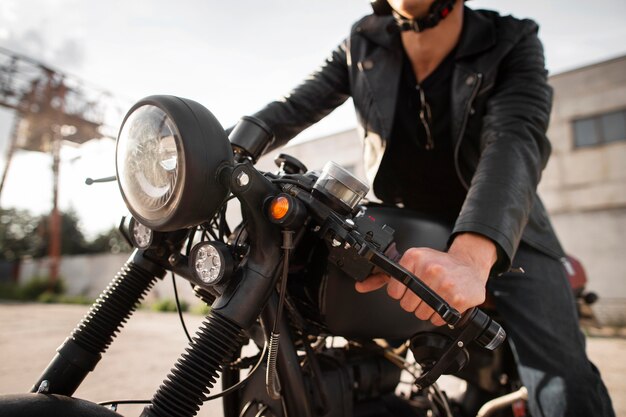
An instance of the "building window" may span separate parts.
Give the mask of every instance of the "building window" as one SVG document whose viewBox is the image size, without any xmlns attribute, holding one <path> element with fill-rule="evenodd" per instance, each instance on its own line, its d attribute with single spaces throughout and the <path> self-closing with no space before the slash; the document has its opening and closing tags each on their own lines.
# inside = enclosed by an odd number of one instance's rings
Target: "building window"
<svg viewBox="0 0 626 417">
<path fill-rule="evenodd" d="M 617 141 L 622 141 L 626 140 L 626 110 L 611 112 L 573 121 L 574 139 L 575 148 L 599 145 Z"/>
</svg>

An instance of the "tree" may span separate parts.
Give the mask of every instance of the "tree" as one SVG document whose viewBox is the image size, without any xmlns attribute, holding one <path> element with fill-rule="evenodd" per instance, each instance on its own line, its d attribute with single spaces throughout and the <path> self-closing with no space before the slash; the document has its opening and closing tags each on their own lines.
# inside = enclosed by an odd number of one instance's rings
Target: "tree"
<svg viewBox="0 0 626 417">
<path fill-rule="evenodd" d="M 27 210 L 9 209 L 0 209 L 0 260 L 15 261 L 27 256 L 38 257 L 48 256 L 50 235 L 48 226 L 49 222 L 49 215 L 41 216 L 34 216 Z M 115 227 L 99 235 L 92 241 L 87 241 L 81 229 L 79 219 L 75 211 L 70 209 L 66 212 L 61 213 L 61 255 L 73 255 L 95 253 L 113 253 L 130 252 L 131 248 Z"/>
<path fill-rule="evenodd" d="M 97 236 L 93 241 L 89 243 L 89 248 L 92 253 L 117 253 L 130 252 L 131 247 L 123 237 L 117 228 L 114 227 L 109 230 Z"/>
<path fill-rule="evenodd" d="M 26 256 L 34 256 L 38 253 L 43 242 L 43 238 L 39 231 L 38 225 L 40 220 L 32 215 L 27 210 L 9 209 L 0 209 L 0 259 L 4 260 L 13 261 L 17 260 Z"/>
<path fill-rule="evenodd" d="M 66 212 L 61 212 L 61 255 L 73 255 L 90 253 L 90 248 L 80 227 L 80 221 L 75 211 L 71 209 Z M 49 251 L 50 236 L 49 229 L 49 215 L 41 216 L 38 227 L 42 235 L 43 240 L 36 254 L 39 257 L 47 256 Z"/>
</svg>

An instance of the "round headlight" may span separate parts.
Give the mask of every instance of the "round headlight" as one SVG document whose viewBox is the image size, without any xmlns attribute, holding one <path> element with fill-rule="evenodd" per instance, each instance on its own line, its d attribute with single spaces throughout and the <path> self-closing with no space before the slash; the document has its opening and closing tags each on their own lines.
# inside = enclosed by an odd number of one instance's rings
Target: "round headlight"
<svg viewBox="0 0 626 417">
<path fill-rule="evenodd" d="M 118 165 L 118 178 L 127 201 L 144 220 L 156 221 L 168 215 L 177 205 L 184 182 L 184 153 L 178 129 L 171 118 L 161 108 L 146 103 L 131 113 L 125 122 L 120 133 L 117 151 Z"/>
<path fill-rule="evenodd" d="M 207 109 L 193 101 L 172 96 L 151 96 L 138 102 L 126 115 L 118 137 L 116 156 L 117 176 L 122 194 L 127 206 L 135 218 L 151 229 L 159 231 L 171 231 L 198 224 L 212 217 L 229 190 L 217 180 L 218 169 L 225 163 L 232 163 L 232 151 L 227 137 L 221 125 Z"/>
</svg>

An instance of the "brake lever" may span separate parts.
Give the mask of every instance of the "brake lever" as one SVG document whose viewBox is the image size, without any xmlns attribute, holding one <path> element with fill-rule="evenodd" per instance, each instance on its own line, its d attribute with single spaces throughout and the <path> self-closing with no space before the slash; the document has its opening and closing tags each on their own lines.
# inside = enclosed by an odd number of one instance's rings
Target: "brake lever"
<svg viewBox="0 0 626 417">
<path fill-rule="evenodd" d="M 486 328 L 488 328 L 492 320 L 482 311 L 474 307 L 467 311 L 463 316 L 461 325 L 462 329 L 454 341 L 450 343 L 443 354 L 430 369 L 426 370 L 422 375 L 414 381 L 419 390 L 431 385 L 445 372 L 448 366 L 466 347 L 471 342 L 479 338 Z"/>
<path fill-rule="evenodd" d="M 389 258 L 367 242 L 361 242 L 361 247 L 358 251 L 359 255 L 367 259 L 370 263 L 406 286 L 435 311 L 450 326 L 455 326 L 461 319 L 461 314 L 430 288 L 419 278 Z"/>
<path fill-rule="evenodd" d="M 342 242 L 347 243 L 346 249 L 351 248 L 356 251 L 355 256 L 366 260 L 365 266 L 360 264 L 350 275 L 358 281 L 364 280 L 372 271 L 375 266 L 406 286 L 435 311 L 450 326 L 455 326 L 461 318 L 461 314 L 416 276 L 396 263 L 379 250 L 381 242 L 375 243 L 373 231 L 368 232 L 363 235 L 359 231 L 353 220 L 348 221 L 344 218 L 335 214 L 324 205 L 319 203 L 308 193 L 304 193 L 290 187 L 294 195 L 305 204 L 309 211 L 322 225 L 318 231 L 319 235 L 330 241 L 333 247 L 341 246 Z M 379 230 L 382 234 L 377 237 L 388 241 L 382 247 L 389 246 L 392 241 L 394 230 L 384 226 Z M 334 260 L 340 267 L 345 268 L 346 264 L 340 260 Z"/>
</svg>

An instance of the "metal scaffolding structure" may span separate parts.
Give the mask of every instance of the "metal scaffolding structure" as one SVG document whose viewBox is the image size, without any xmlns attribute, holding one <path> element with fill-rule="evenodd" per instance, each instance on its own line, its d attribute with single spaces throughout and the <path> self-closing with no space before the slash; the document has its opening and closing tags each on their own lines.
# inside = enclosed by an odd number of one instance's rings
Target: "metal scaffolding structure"
<svg viewBox="0 0 626 417">
<path fill-rule="evenodd" d="M 61 252 L 61 218 L 58 206 L 58 185 L 60 165 L 60 151 L 63 142 L 81 144 L 91 139 L 106 137 L 102 132 L 106 107 L 112 100 L 112 95 L 103 90 L 88 86 L 78 78 L 54 69 L 34 59 L 10 51 L 0 47 L 0 106 L 14 110 L 15 117 L 6 155 L 6 161 L 0 182 L 0 197 L 16 150 L 25 150 L 49 153 L 52 158 L 53 189 L 52 208 L 49 219 L 49 236 L 50 278 L 52 282 L 57 279 Z"/>
</svg>

